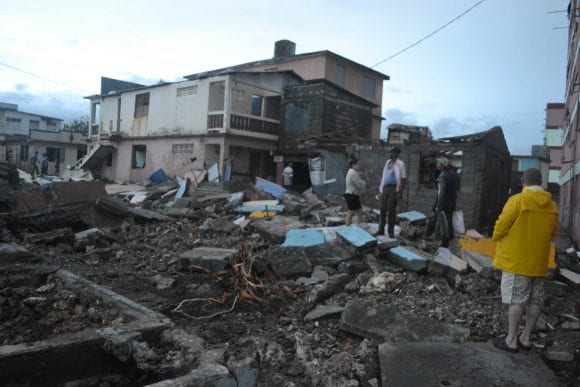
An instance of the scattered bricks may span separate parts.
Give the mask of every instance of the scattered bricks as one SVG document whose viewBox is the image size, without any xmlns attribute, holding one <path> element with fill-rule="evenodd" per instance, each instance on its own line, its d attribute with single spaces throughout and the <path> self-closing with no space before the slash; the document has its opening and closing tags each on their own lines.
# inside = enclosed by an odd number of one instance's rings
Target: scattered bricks
<svg viewBox="0 0 580 387">
<path fill-rule="evenodd" d="M 286 239 L 282 245 L 282 247 L 301 247 L 303 248 L 325 244 L 325 240 L 323 232 L 319 230 L 305 229 L 290 229 L 286 235 Z"/>
<path fill-rule="evenodd" d="M 575 331 L 580 330 L 580 323 L 579 321 L 576 321 L 572 322 L 565 322 L 561 325 L 562 329 L 567 330 L 571 330 Z"/>
<path fill-rule="evenodd" d="M 73 233 L 71 228 L 67 227 L 67 228 L 58 229 L 43 233 L 31 234 L 25 234 L 25 240 L 30 243 L 34 243 L 51 244 L 63 241 L 68 241 L 73 239 Z"/>
<path fill-rule="evenodd" d="M 227 249 L 208 247 L 199 247 L 182 253 L 179 257 L 178 266 L 181 270 L 187 270 L 192 266 L 196 266 L 201 267 L 210 271 L 222 271 L 230 264 L 230 260 L 234 255 L 238 253 L 238 250 L 232 249 Z"/>
<path fill-rule="evenodd" d="M 354 253 L 360 253 L 377 245 L 377 240 L 369 233 L 357 225 L 352 225 L 337 229 L 336 234 L 338 243 Z"/>
<path fill-rule="evenodd" d="M 279 244 L 283 242 L 288 233 L 294 229 L 301 229 L 306 227 L 306 225 L 295 218 L 277 215 L 270 220 L 265 219 L 255 220 L 250 223 L 250 228 L 271 242 Z"/>
<path fill-rule="evenodd" d="M 476 272 L 485 278 L 492 279 L 499 279 L 501 276 L 501 272 L 493 267 L 491 258 L 482 254 L 472 251 L 462 250 L 461 254 L 463 259 L 467 261 L 470 267 Z"/>
<path fill-rule="evenodd" d="M 304 322 L 311 322 L 326 319 L 339 318 L 341 314 L 345 307 L 336 306 L 332 305 L 330 306 L 319 306 L 315 309 L 308 313 L 304 318 Z"/>
<path fill-rule="evenodd" d="M 399 247 L 391 249 L 387 252 L 387 258 L 396 264 L 408 270 L 419 273 L 426 272 L 431 258 L 429 255 L 419 250 L 409 246 Z"/>
<path fill-rule="evenodd" d="M 575 285 L 580 285 L 580 274 L 574 272 L 568 269 L 564 269 L 562 267 L 559 271 L 560 276 L 567 280 L 569 282 Z"/>
</svg>

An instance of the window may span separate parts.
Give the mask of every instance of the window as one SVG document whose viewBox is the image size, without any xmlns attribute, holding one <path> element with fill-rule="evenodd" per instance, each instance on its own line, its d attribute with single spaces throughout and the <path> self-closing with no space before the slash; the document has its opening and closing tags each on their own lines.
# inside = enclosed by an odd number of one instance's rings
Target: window
<svg viewBox="0 0 580 387">
<path fill-rule="evenodd" d="M 132 169 L 141 169 L 145 167 L 146 159 L 146 145 L 133 145 L 132 150 Z"/>
<path fill-rule="evenodd" d="M 346 71 L 345 67 L 337 64 L 336 67 L 336 84 L 342 87 L 344 87 L 345 79 L 345 71 Z"/>
<path fill-rule="evenodd" d="M 194 151 L 194 144 L 192 143 L 185 143 L 181 144 L 173 144 L 172 147 L 172 152 L 173 154 L 182 153 L 193 153 Z"/>
<path fill-rule="evenodd" d="M 13 163 L 14 161 L 14 151 L 12 150 L 7 150 L 5 154 L 5 161 Z"/>
<path fill-rule="evenodd" d="M 29 153 L 29 145 L 21 145 L 20 148 L 20 161 L 28 161 Z"/>
<path fill-rule="evenodd" d="M 192 95 L 197 93 L 197 85 L 193 85 L 193 86 L 184 87 L 180 88 L 177 88 L 177 97 Z"/>
<path fill-rule="evenodd" d="M 29 129 L 32 130 L 38 130 L 40 126 L 39 124 L 40 124 L 39 120 L 30 120 L 29 123 Z"/>
<path fill-rule="evenodd" d="M 63 148 L 59 148 L 47 147 L 46 152 L 47 155 L 50 162 L 64 162 L 65 157 L 65 149 Z"/>
<path fill-rule="evenodd" d="M 251 115 L 256 116 L 261 116 L 262 114 L 262 107 L 263 97 L 261 96 L 256 95 L 252 95 Z"/>
<path fill-rule="evenodd" d="M 375 80 L 370 78 L 364 77 L 362 79 L 362 93 L 365 97 L 370 98 L 375 98 Z"/>
<path fill-rule="evenodd" d="M 22 121 L 20 120 L 22 119 L 18 118 L 7 117 L 6 120 L 8 122 L 19 123 Z"/>
<path fill-rule="evenodd" d="M 144 94 L 140 94 L 136 95 L 135 109 L 135 113 L 134 117 L 136 118 L 143 117 L 147 117 L 149 109 L 150 93 L 142 93 Z"/>
</svg>

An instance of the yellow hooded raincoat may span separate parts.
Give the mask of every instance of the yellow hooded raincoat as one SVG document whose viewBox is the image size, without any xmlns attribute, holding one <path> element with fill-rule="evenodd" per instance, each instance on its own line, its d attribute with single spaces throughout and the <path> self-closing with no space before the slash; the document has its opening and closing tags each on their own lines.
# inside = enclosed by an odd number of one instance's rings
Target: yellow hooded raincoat
<svg viewBox="0 0 580 387">
<path fill-rule="evenodd" d="M 495 225 L 492 239 L 497 242 L 496 253 L 493 265 L 500 270 L 532 277 L 544 277 L 547 272 L 551 240 L 555 238 L 558 231 L 558 209 L 549 192 L 539 189 L 524 188 L 523 192 L 512 196 L 507 202 Z"/>
</svg>

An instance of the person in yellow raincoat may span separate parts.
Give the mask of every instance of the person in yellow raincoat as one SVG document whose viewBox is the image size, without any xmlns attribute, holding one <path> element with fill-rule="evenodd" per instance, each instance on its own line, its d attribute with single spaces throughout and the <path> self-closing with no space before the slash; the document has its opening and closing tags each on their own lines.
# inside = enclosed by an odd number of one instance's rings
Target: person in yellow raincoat
<svg viewBox="0 0 580 387">
<path fill-rule="evenodd" d="M 511 352 L 531 349 L 530 336 L 541 311 L 544 295 L 544 279 L 547 273 L 551 243 L 558 233 L 558 209 L 550 194 L 541 187 L 542 180 L 540 170 L 532 168 L 525 171 L 522 177 L 523 191 L 511 197 L 505 205 L 495 225 L 492 239 L 497 242 L 494 266 L 502 271 L 501 290 L 502 302 L 509 305 L 508 319 L 509 324 L 507 337 L 496 338 L 493 343 L 497 348 Z M 518 338 L 518 326 L 525 312 L 526 317 L 525 328 Z"/>
</svg>

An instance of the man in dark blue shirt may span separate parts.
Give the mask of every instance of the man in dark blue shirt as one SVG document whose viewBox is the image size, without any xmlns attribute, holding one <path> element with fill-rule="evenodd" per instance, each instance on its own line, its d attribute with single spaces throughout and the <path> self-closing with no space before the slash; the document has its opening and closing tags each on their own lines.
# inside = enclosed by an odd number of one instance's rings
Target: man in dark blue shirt
<svg viewBox="0 0 580 387">
<path fill-rule="evenodd" d="M 43 177 L 47 175 L 48 173 L 49 159 L 46 153 L 43 153 L 43 159 L 41 165 L 41 177 Z"/>
<path fill-rule="evenodd" d="M 31 157 L 32 168 L 31 175 L 33 179 L 37 174 L 38 176 L 40 173 L 38 166 L 38 151 L 36 150 Z"/>
</svg>

